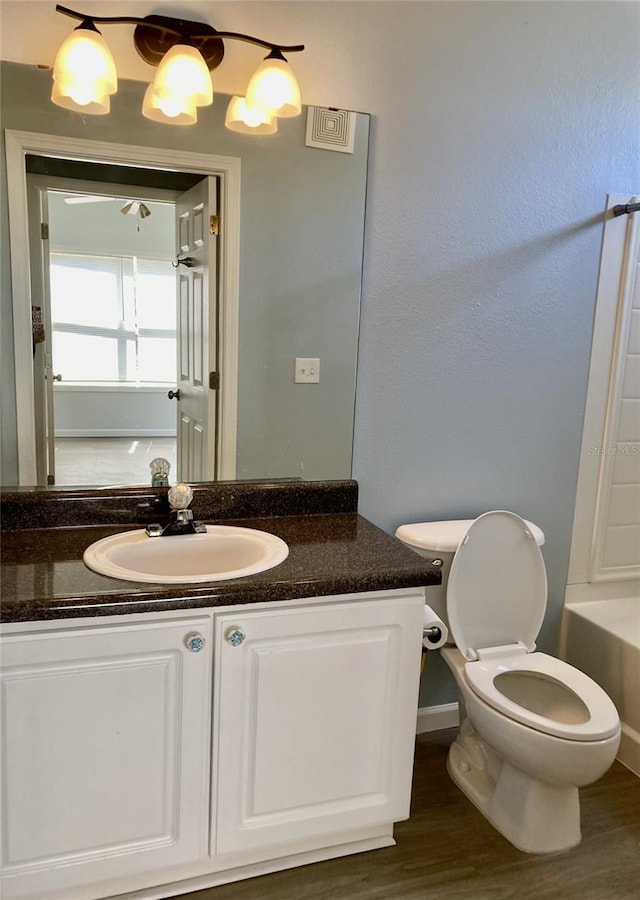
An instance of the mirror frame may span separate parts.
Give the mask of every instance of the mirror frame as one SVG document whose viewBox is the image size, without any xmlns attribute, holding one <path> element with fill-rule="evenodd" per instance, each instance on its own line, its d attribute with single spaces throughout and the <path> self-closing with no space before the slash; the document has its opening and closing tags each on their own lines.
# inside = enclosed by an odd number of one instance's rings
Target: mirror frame
<svg viewBox="0 0 640 900">
<path fill-rule="evenodd" d="M 221 354 L 220 365 L 220 409 L 219 416 L 220 480 L 233 481 L 236 475 L 239 284 L 241 158 L 180 151 L 174 151 L 151 147 L 65 137 L 6 129 L 5 138 L 13 313 L 18 471 L 18 485 L 36 485 L 36 446 L 33 367 L 23 365 L 32 355 L 31 290 L 26 169 L 26 154 L 83 161 L 137 166 L 144 168 L 218 176 L 221 180 L 221 196 L 220 213 L 223 225 L 220 241 L 222 300 L 220 311 Z"/>
</svg>

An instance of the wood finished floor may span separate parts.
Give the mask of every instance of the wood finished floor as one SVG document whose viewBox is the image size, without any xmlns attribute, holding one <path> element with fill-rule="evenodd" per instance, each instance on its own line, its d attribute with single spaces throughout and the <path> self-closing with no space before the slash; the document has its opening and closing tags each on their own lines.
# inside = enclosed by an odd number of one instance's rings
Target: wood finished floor
<svg viewBox="0 0 640 900">
<path fill-rule="evenodd" d="M 395 827 L 396 846 L 315 864 L 183 895 L 181 900 L 640 900 L 640 780 L 617 762 L 599 782 L 581 791 L 583 843 L 571 851 L 542 857 L 524 854 L 505 841 L 450 781 L 445 769 L 446 755 L 453 732 L 420 735 L 417 741 L 411 818 Z"/>
<path fill-rule="evenodd" d="M 171 464 L 171 483 L 175 483 L 176 437 L 104 438 L 55 438 L 55 480 L 57 486 L 77 486 L 121 484 L 127 485 L 150 484 L 149 462 L 156 457 L 167 458 Z"/>
</svg>

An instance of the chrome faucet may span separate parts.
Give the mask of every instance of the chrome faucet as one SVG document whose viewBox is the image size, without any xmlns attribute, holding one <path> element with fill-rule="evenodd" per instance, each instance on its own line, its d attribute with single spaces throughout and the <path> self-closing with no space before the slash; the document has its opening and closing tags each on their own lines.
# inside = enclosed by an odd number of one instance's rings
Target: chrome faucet
<svg viewBox="0 0 640 900">
<path fill-rule="evenodd" d="M 168 495 L 169 504 L 172 511 L 172 515 L 168 523 L 164 526 L 158 523 L 147 525 L 145 530 L 148 536 L 153 537 L 183 535 L 205 533 L 207 527 L 203 523 L 194 521 L 192 510 L 188 508 L 193 498 L 193 489 L 185 483 L 179 483 L 170 488 Z"/>
</svg>

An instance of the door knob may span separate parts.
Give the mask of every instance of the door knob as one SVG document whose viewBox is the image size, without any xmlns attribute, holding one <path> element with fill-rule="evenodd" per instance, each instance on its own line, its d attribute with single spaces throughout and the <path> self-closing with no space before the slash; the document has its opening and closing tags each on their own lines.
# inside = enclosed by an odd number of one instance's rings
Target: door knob
<svg viewBox="0 0 640 900">
<path fill-rule="evenodd" d="M 180 389 L 175 390 L 177 391 L 170 390 L 168 391 L 168 395 L 167 395 L 169 399 L 175 399 L 179 401 L 180 399 Z"/>
</svg>

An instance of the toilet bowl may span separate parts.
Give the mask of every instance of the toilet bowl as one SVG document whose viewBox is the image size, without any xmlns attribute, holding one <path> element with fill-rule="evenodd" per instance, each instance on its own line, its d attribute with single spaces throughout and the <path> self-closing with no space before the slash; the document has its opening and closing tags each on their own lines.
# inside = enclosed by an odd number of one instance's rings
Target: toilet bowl
<svg viewBox="0 0 640 900">
<path fill-rule="evenodd" d="M 536 650 L 535 642 L 546 611 L 547 577 L 540 548 L 545 536 L 535 525 L 508 511 L 491 511 L 475 519 L 400 526 L 395 536 L 425 557 L 442 559 L 443 584 L 439 596 L 426 598 L 447 624 L 455 645 L 440 650 L 454 676 L 461 698 L 461 728 L 448 756 L 447 767 L 451 778 L 497 829 L 519 849 L 532 853 L 558 852 L 576 846 L 581 840 L 578 788 L 596 780 L 604 774 L 615 758 L 621 735 L 619 716 L 611 699 L 593 680 L 567 663 Z"/>
</svg>

